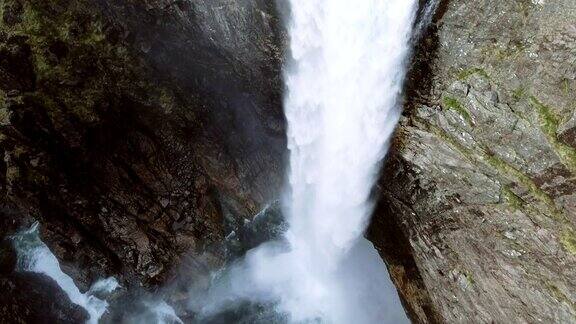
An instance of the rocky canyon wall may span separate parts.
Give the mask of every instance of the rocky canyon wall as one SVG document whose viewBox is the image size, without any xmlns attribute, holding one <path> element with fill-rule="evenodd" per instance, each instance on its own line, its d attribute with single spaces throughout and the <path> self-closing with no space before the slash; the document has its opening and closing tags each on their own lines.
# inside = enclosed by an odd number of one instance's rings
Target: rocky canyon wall
<svg viewBox="0 0 576 324">
<path fill-rule="evenodd" d="M 576 264 L 576 141 L 576 4 L 572 1 L 445 1 L 441 2 L 430 30 L 418 45 L 407 87 L 405 113 L 383 173 L 380 189 L 382 198 L 369 235 L 379 248 L 414 320 L 418 322 L 529 322 L 566 323 L 576 321 L 576 276 L 573 270 Z"/>
<path fill-rule="evenodd" d="M 111 275 L 120 279 L 123 285 L 152 285 L 165 282 L 185 254 L 204 255 L 207 263 L 222 263 L 223 251 L 217 247 L 236 224 L 255 214 L 268 202 L 276 197 L 281 183 L 285 146 L 284 123 L 281 107 L 281 38 L 276 7 L 266 1 L 70 1 L 2 0 L 0 4 L 0 146 L 2 153 L 0 182 L 3 236 L 35 219 L 40 220 L 43 239 L 60 260 L 63 267 L 85 289 L 96 279 Z"/>
</svg>

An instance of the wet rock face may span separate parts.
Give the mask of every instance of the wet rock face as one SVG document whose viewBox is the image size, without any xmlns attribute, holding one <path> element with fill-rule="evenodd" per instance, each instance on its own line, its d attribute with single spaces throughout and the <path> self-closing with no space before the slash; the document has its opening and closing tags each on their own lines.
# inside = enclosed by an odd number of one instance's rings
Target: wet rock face
<svg viewBox="0 0 576 324">
<path fill-rule="evenodd" d="M 81 307 L 72 303 L 66 294 L 59 287 L 56 282 L 44 275 L 27 272 L 18 273 L 14 272 L 17 260 L 17 256 L 9 239 L 4 239 L 8 234 L 23 226 L 28 225 L 28 221 L 25 216 L 6 206 L 0 206 L 0 234 L 3 238 L 0 243 L 0 323 L 84 323 L 88 318 L 87 312 Z"/>
<path fill-rule="evenodd" d="M 9 275 L 0 275 L 0 288 L 3 292 L 0 296 L 0 322 L 5 323 L 83 323 L 89 318 L 87 312 L 80 306 L 71 303 L 69 299 L 53 280 L 41 274 L 29 273 L 13 273 Z"/>
<path fill-rule="evenodd" d="M 64 269 L 84 288 L 96 279 L 111 275 L 118 276 L 125 285 L 153 284 L 164 281 L 183 253 L 201 253 L 226 236 L 225 225 L 235 219 L 251 218 L 275 193 L 280 185 L 284 146 L 284 125 L 280 103 L 280 52 L 278 48 L 282 38 L 275 8 L 266 1 L 130 1 L 121 3 L 96 0 L 68 1 L 5 0 L 0 5 L 0 114 L 0 191 L 3 202 L 27 217 L 40 219 L 44 240 L 61 261 Z M 222 260 L 223 251 L 214 250 L 212 260 Z"/>
<path fill-rule="evenodd" d="M 391 267 L 391 273 L 416 321 L 460 322 L 472 319 L 476 321 L 572 322 L 576 320 L 576 276 L 573 270 L 576 263 L 576 148 L 574 142 L 576 103 L 576 9 L 571 1 L 486 1 L 445 1 L 441 3 L 432 31 L 422 40 L 409 81 L 407 108 L 383 174 L 381 207 L 376 215 L 370 234 Z M 402 232 L 387 235 L 383 227 L 391 223 Z M 400 246 L 399 256 L 384 250 Z"/>
</svg>

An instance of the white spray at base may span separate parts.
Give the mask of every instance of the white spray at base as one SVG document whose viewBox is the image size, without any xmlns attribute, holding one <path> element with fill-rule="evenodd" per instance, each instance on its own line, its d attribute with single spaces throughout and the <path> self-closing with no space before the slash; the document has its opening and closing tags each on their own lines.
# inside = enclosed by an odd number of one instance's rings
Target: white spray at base
<svg viewBox="0 0 576 324">
<path fill-rule="evenodd" d="M 289 228 L 284 236 L 284 242 L 271 242 L 249 252 L 244 261 L 232 268 L 222 282 L 213 288 L 201 312 L 208 314 L 216 312 L 235 300 L 246 299 L 261 303 L 276 302 L 279 312 L 287 314 L 290 322 L 363 323 L 383 323 L 390 320 L 382 306 L 388 297 L 374 277 L 374 249 L 362 238 L 373 208 L 370 195 L 378 175 L 379 168 L 400 115 L 399 103 L 402 90 L 417 4 L 416 0 L 291 0 L 291 22 L 288 29 L 291 39 L 291 63 L 287 66 L 285 78 L 287 89 L 285 108 L 288 125 L 288 147 L 290 151 L 289 191 L 284 202 Z"/>
<path fill-rule="evenodd" d="M 16 251 L 18 259 L 17 270 L 41 273 L 53 279 L 67 295 L 72 303 L 76 304 L 84 308 L 89 314 L 88 324 L 96 324 L 108 307 L 108 303 L 104 300 L 97 298 L 95 294 L 109 294 L 120 286 L 114 278 L 109 278 L 98 281 L 92 285 L 88 292 L 82 293 L 75 284 L 72 278 L 63 272 L 60 267 L 58 260 L 45 244 L 40 240 L 38 232 L 38 223 L 36 223 L 30 228 L 22 231 L 12 237 L 12 241 Z"/>
<path fill-rule="evenodd" d="M 150 300 L 141 300 L 141 307 L 136 312 L 132 313 L 124 318 L 123 324 L 183 324 L 183 321 L 177 316 L 175 309 L 163 300 L 159 299 L 154 299 Z"/>
</svg>

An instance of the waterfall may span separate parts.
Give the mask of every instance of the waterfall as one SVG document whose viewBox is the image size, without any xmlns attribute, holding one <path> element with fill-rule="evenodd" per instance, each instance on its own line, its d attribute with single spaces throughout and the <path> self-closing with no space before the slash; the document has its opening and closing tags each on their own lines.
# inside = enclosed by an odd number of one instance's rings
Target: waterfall
<svg viewBox="0 0 576 324">
<path fill-rule="evenodd" d="M 290 26 L 292 63 L 288 68 L 285 79 L 288 91 L 285 108 L 288 125 L 288 145 L 290 152 L 290 193 L 288 208 L 290 227 L 288 237 L 293 253 L 297 254 L 298 262 L 318 262 L 318 272 L 331 271 L 359 237 L 363 234 L 371 212 L 370 194 L 390 138 L 399 118 L 398 100 L 403 86 L 405 59 L 409 51 L 409 43 L 417 1 L 403 0 L 373 0 L 357 1 L 335 0 L 318 1 L 292 0 L 292 22 Z"/>
<path fill-rule="evenodd" d="M 249 300 L 259 303 L 275 303 L 278 313 L 285 315 L 289 322 L 362 323 L 407 322 L 406 316 L 385 314 L 393 302 L 398 308 L 398 298 L 389 282 L 385 282 L 386 270 L 371 244 L 362 238 L 374 206 L 370 196 L 391 137 L 400 115 L 400 101 L 417 5 L 417 0 L 290 0 L 291 18 L 289 26 L 291 56 L 285 68 L 286 97 L 285 109 L 288 125 L 288 148 L 290 152 L 290 166 L 287 190 L 284 201 L 284 213 L 288 222 L 288 229 L 280 242 L 270 242 L 248 252 L 244 260 L 223 275 L 207 297 L 202 299 L 202 312 L 208 315 L 228 306 L 236 300 Z"/>
<path fill-rule="evenodd" d="M 413 42 L 418 42 L 425 33 L 427 29 L 432 22 L 435 14 L 440 4 L 440 0 L 428 0 L 422 9 L 420 16 L 418 20 L 418 23 L 414 29 L 414 34 L 412 38 Z"/>
<path fill-rule="evenodd" d="M 409 0 L 366 0 L 362 1 L 330 0 L 321 1 L 291 0 L 292 19 L 290 27 L 292 63 L 287 67 L 285 79 L 288 91 L 285 103 L 285 111 L 288 123 L 288 147 L 290 151 L 289 191 L 286 205 L 289 225 L 286 235 L 290 251 L 271 260 L 264 259 L 260 261 L 261 268 L 273 273 L 270 284 L 281 285 L 280 297 L 282 306 L 297 322 L 316 317 L 332 322 L 357 321 L 359 312 L 350 309 L 349 291 L 344 290 L 340 281 L 344 259 L 364 233 L 372 210 L 370 195 L 391 136 L 399 118 L 399 98 L 402 90 L 406 61 L 417 2 Z M 279 275 L 276 269 L 285 269 Z M 345 319 L 351 314 L 356 314 L 353 318 Z"/>
</svg>

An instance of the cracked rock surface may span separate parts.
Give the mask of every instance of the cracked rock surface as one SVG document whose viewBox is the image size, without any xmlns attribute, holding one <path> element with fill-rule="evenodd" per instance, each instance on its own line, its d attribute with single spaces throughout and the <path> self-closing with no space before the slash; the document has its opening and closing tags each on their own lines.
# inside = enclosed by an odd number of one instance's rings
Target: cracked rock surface
<svg viewBox="0 0 576 324">
<path fill-rule="evenodd" d="M 576 104 L 576 4 L 572 1 L 484 1 L 441 1 L 433 26 L 418 47 L 408 84 L 406 110 L 382 177 L 381 186 L 382 200 L 369 234 L 389 264 L 391 274 L 414 320 L 418 322 L 530 322 L 566 323 L 576 321 L 576 197 L 576 145 L 574 141 Z"/>
</svg>

